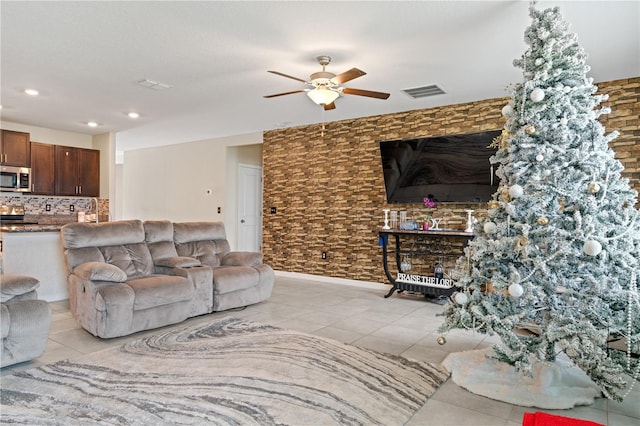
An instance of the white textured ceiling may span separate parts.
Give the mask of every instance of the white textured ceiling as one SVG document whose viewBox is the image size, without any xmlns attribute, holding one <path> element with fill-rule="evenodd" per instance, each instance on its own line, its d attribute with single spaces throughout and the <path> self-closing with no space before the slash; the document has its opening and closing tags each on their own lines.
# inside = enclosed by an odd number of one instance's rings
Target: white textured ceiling
<svg viewBox="0 0 640 426">
<path fill-rule="evenodd" d="M 525 51 L 524 30 L 529 25 L 528 2 L 523 1 L 293 2 L 83 1 L 1 1 L 1 120 L 88 134 L 115 132 L 118 151 L 257 132 L 264 130 L 453 104 L 508 95 L 507 86 L 522 79 L 520 70 L 513 67 L 511 62 Z M 540 1 L 538 9 L 558 5 L 589 57 L 590 75 L 597 82 L 640 76 L 640 1 Z M 265 72 L 274 70 L 304 79 L 321 68 L 314 58 L 325 53 L 334 59 L 327 69 L 337 74 L 355 66 L 368 73 L 344 86 L 392 93 L 388 101 L 348 95 L 336 100 L 337 109 L 325 112 L 302 93 L 265 100 L 264 95 L 305 88 L 302 83 Z M 437 83 L 447 94 L 415 100 L 403 93 L 402 89 Z M 145 78 L 174 86 L 166 91 L 152 91 L 134 84 Z M 21 93 L 28 87 L 39 88 L 41 95 L 33 99 Z M 132 121 L 125 114 L 132 109 L 142 114 L 140 118 Z M 93 130 L 84 124 L 91 119 L 101 124 Z"/>
</svg>

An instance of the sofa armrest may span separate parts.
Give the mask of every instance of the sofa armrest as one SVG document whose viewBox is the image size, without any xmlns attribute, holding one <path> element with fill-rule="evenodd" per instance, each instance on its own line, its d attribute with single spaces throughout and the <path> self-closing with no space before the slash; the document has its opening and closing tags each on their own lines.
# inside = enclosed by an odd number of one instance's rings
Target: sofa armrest
<svg viewBox="0 0 640 426">
<path fill-rule="evenodd" d="M 72 272 L 84 280 L 93 281 L 104 281 L 121 283 L 127 281 L 127 274 L 121 269 L 116 266 L 102 262 L 86 262 L 75 267 Z"/>
<path fill-rule="evenodd" d="M 258 252 L 253 252 L 238 251 L 234 252 L 229 252 L 222 258 L 221 263 L 222 266 L 256 266 L 262 264 L 263 254 Z"/>
<path fill-rule="evenodd" d="M 16 297 L 28 294 L 38 288 L 39 284 L 39 280 L 33 277 L 20 275 L 8 274 L 0 276 L 0 302 L 4 303 Z"/>
<path fill-rule="evenodd" d="M 197 266 L 201 266 L 201 262 L 197 259 L 189 257 L 179 256 L 171 257 L 156 259 L 153 264 L 157 267 L 180 268 L 188 268 Z"/>
</svg>

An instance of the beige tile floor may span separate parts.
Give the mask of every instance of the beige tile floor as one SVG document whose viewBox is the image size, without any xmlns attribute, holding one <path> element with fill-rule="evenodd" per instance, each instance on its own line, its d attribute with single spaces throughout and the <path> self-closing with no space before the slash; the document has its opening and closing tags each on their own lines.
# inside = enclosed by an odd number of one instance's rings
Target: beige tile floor
<svg viewBox="0 0 640 426">
<path fill-rule="evenodd" d="M 223 312 L 190 319 L 176 326 L 194 324 L 230 316 L 242 317 L 255 321 L 326 337 L 377 350 L 402 355 L 409 358 L 439 363 L 451 352 L 480 348 L 493 344 L 489 337 L 459 330 L 448 333 L 446 345 L 440 346 L 436 341 L 441 318 L 436 315 L 442 311 L 442 306 L 427 302 L 422 296 L 407 294 L 395 295 L 387 299 L 383 298 L 385 291 L 374 289 L 278 276 L 272 296 L 268 301 L 239 310 Z M 407 424 L 413 426 L 433 425 L 514 426 L 521 425 L 524 412 L 543 411 L 563 416 L 589 420 L 612 426 L 640 426 L 640 391 L 637 386 L 622 404 L 599 398 L 593 405 L 566 410 L 542 410 L 517 406 L 473 394 L 447 380 Z M 70 314 L 67 302 L 52 302 L 53 321 L 46 352 L 36 360 L 1 369 L 2 376 L 15 371 L 74 357 L 111 347 L 154 333 L 154 329 L 121 338 L 103 340 L 95 337 L 78 327 Z"/>
</svg>

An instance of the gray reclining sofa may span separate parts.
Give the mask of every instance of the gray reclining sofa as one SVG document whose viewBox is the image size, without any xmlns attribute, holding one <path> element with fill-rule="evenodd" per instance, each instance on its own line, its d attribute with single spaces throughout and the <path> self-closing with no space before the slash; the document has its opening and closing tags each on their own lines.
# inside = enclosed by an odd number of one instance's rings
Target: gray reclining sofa
<svg viewBox="0 0 640 426">
<path fill-rule="evenodd" d="M 49 305 L 46 301 L 38 299 L 36 290 L 39 286 L 39 281 L 34 277 L 10 274 L 0 275 L 0 368 L 36 358 L 43 354 L 47 343 L 51 324 L 51 310 Z"/>
<path fill-rule="evenodd" d="M 173 223 L 169 221 L 149 221 L 129 220 L 96 224 L 90 223 L 71 223 L 62 227 L 61 236 L 65 257 L 69 271 L 68 283 L 70 310 L 81 326 L 94 335 L 103 338 L 111 338 L 180 322 L 190 317 L 247 305 L 263 301 L 271 295 L 274 279 L 273 269 L 262 263 L 262 254 L 249 252 L 231 252 L 222 222 Z"/>
</svg>

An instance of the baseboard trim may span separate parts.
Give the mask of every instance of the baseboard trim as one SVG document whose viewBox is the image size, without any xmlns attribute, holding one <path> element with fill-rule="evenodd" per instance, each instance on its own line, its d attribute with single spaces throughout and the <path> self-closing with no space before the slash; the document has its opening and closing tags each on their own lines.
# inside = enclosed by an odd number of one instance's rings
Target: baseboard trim
<svg viewBox="0 0 640 426">
<path fill-rule="evenodd" d="M 305 280 L 325 282 L 327 283 L 360 287 L 388 291 L 390 285 L 380 283 L 347 279 L 341 278 L 307 274 L 295 272 L 281 271 L 277 270 L 274 271 L 276 276 L 301 279 Z"/>
</svg>

